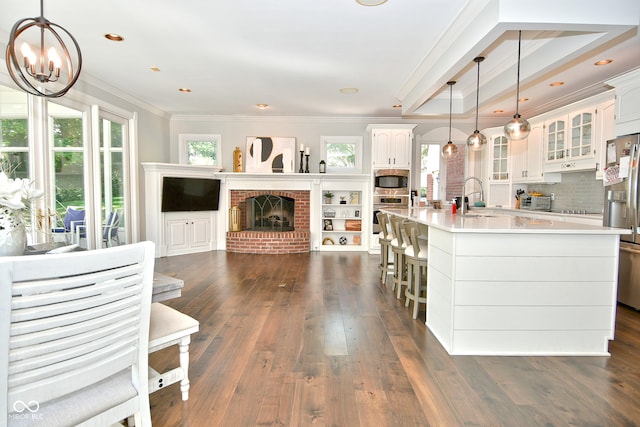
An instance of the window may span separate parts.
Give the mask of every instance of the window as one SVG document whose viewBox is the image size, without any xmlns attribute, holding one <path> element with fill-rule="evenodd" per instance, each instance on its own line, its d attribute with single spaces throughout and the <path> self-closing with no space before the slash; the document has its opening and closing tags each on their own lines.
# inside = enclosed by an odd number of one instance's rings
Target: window
<svg viewBox="0 0 640 427">
<path fill-rule="evenodd" d="M 322 158 L 326 163 L 326 171 L 329 173 L 362 173 L 362 146 L 363 138 L 360 136 L 321 136 L 321 142 Z"/>
<path fill-rule="evenodd" d="M 211 134 L 179 134 L 179 162 L 183 164 L 198 165 L 208 165 L 222 167 L 221 160 L 222 156 L 221 149 L 221 135 Z"/>
<path fill-rule="evenodd" d="M 29 178 L 29 158 L 27 98 L 26 94 L 12 89 L 0 86 L 0 168 L 10 173 L 12 178 Z"/>
</svg>

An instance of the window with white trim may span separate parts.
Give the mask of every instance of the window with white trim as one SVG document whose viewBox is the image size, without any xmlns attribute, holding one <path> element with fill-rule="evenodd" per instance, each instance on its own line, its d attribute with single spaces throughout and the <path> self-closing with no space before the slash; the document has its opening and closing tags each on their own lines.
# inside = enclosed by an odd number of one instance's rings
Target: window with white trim
<svg viewBox="0 0 640 427">
<path fill-rule="evenodd" d="M 209 165 L 218 167 L 222 166 L 222 149 L 221 135 L 217 134 L 179 134 L 179 161 L 181 164 L 200 165 Z"/>
<path fill-rule="evenodd" d="M 362 152 L 363 136 L 321 136 L 321 146 L 322 158 L 326 163 L 326 169 L 327 173 L 362 173 Z"/>
</svg>

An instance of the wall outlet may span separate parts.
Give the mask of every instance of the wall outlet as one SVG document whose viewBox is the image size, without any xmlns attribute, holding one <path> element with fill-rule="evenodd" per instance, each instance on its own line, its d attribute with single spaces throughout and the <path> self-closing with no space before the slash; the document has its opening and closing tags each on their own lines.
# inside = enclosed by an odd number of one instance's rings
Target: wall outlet
<svg viewBox="0 0 640 427">
<path fill-rule="evenodd" d="M 551 201 L 554 201 L 555 199 L 555 193 L 551 193 L 550 195 L 551 199 Z"/>
</svg>

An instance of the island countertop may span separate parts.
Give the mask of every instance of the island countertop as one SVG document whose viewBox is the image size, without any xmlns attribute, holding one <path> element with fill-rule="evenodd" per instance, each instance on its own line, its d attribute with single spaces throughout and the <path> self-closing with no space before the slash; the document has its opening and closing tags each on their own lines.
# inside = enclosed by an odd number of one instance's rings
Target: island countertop
<svg viewBox="0 0 640 427">
<path fill-rule="evenodd" d="M 412 208 L 410 209 L 380 209 L 384 212 L 395 215 L 453 233 L 505 233 L 528 234 L 600 234 L 615 235 L 629 234 L 630 230 L 560 221 L 549 219 L 533 218 L 515 213 L 496 213 L 492 210 L 486 212 L 482 209 L 474 209 L 464 215 L 459 213 L 453 214 L 448 210 L 444 209 L 437 210 L 430 208 Z"/>
</svg>

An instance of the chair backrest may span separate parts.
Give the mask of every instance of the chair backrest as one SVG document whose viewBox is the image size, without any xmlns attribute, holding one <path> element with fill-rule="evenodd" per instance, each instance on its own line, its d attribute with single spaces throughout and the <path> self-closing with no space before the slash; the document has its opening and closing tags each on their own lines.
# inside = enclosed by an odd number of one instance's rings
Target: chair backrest
<svg viewBox="0 0 640 427">
<path fill-rule="evenodd" d="M 377 220 L 381 230 L 382 236 L 384 239 L 388 240 L 392 238 L 392 236 L 390 232 L 390 226 L 388 214 L 379 211 L 379 212 L 376 213 Z"/>
<path fill-rule="evenodd" d="M 405 221 L 403 224 L 405 234 L 408 240 L 407 245 L 413 247 L 413 254 L 417 256 L 419 253 L 419 247 L 417 237 L 417 226 L 415 222 L 411 221 Z"/>
<path fill-rule="evenodd" d="M 65 216 L 63 220 L 64 227 L 67 232 L 74 231 L 76 230 L 72 230 L 73 223 L 76 223 L 75 226 L 82 222 L 85 218 L 85 213 L 86 213 L 84 209 L 76 209 L 69 206 L 66 211 Z"/>
<path fill-rule="evenodd" d="M 150 241 L 112 248 L 70 253 L 0 258 L 0 349 L 0 398 L 0 427 L 25 415 L 38 415 L 47 426 L 76 424 L 89 420 L 89 425 L 108 425 L 133 415 L 144 425 L 150 425 L 148 394 L 148 341 L 154 261 L 154 244 Z M 108 392 L 99 390 L 108 384 Z"/>
<path fill-rule="evenodd" d="M 103 230 L 103 240 L 106 241 L 116 236 L 118 232 L 119 220 L 119 214 L 117 210 L 115 210 L 110 212 Z"/>
</svg>

